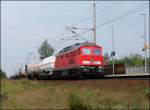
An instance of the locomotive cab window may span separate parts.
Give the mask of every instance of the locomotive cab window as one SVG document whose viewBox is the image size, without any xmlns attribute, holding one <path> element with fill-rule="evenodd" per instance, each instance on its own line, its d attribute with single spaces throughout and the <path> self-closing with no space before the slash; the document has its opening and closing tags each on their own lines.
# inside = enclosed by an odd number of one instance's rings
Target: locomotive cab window
<svg viewBox="0 0 150 110">
<path fill-rule="evenodd" d="M 94 55 L 100 55 L 100 49 L 98 48 L 94 48 Z"/>
<path fill-rule="evenodd" d="M 84 56 L 85 55 L 90 55 L 90 49 L 88 48 L 83 48 L 82 52 Z"/>
</svg>

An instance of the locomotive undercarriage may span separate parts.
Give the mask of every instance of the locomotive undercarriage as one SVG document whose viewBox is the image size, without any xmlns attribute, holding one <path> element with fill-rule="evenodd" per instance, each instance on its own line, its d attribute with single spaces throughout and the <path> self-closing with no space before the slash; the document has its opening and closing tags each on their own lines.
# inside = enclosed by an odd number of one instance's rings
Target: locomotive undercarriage
<svg viewBox="0 0 150 110">
<path fill-rule="evenodd" d="M 30 74 L 28 74 L 28 79 L 36 79 L 40 80 L 51 79 L 76 79 L 91 78 L 98 78 L 104 76 L 103 73 L 103 69 L 99 67 L 91 66 L 79 66 L 81 67 L 66 69 L 52 71 L 54 72 L 50 74 L 50 72 L 48 71 L 43 71 L 33 72 Z"/>
<path fill-rule="evenodd" d="M 57 71 L 54 72 L 54 76 L 57 78 L 68 78 L 66 79 L 70 78 L 68 79 L 72 78 L 70 79 L 76 79 L 91 78 L 95 78 L 104 76 L 103 73 L 103 69 L 98 67 L 86 66 L 87 67 L 81 66 L 80 67 L 73 69 L 67 69 L 63 70 L 65 69 Z"/>
</svg>

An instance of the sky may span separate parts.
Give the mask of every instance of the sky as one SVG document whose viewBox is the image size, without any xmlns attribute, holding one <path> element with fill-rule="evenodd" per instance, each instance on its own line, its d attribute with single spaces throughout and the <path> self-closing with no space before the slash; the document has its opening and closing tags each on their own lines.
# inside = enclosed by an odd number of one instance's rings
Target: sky
<svg viewBox="0 0 150 110">
<path fill-rule="evenodd" d="M 8 77 L 15 74 L 18 69 L 28 63 L 37 62 L 39 57 L 38 50 L 39 47 L 43 41 L 43 40 L 48 39 L 48 43 L 55 48 L 55 54 L 60 51 L 63 47 L 79 42 L 84 42 L 84 39 L 78 38 L 81 40 L 60 40 L 63 39 L 67 39 L 72 38 L 73 34 L 65 29 L 66 27 L 73 26 L 79 28 L 93 28 L 93 1 L 31 1 L 2 1 L 1 4 L 1 68 L 6 72 Z M 132 53 L 136 53 L 140 54 L 144 57 L 144 53 L 142 50 L 144 43 L 144 39 L 140 36 L 144 34 L 144 17 L 140 13 L 146 13 L 146 32 L 147 44 L 149 41 L 149 8 L 148 1 L 96 1 L 96 25 L 98 26 L 119 16 L 123 15 L 136 8 L 142 5 L 147 3 L 146 8 L 143 9 L 128 16 L 122 18 L 115 21 L 102 26 L 102 27 L 96 29 L 96 44 L 103 47 L 103 54 L 107 52 L 109 55 L 112 50 L 112 32 L 110 27 L 113 26 L 114 28 L 114 46 L 116 54 L 115 58 L 120 58 L 124 56 Z M 94 40 L 93 39 L 93 33 L 94 32 L 90 31 L 84 34 L 80 34 L 86 31 L 82 29 L 83 30 L 77 30 L 75 31 L 90 41 Z"/>
</svg>

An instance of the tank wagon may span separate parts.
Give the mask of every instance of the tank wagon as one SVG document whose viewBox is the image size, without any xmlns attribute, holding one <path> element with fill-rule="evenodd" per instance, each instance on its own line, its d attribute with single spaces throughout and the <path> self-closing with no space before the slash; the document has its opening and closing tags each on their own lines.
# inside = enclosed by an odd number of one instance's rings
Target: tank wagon
<svg viewBox="0 0 150 110">
<path fill-rule="evenodd" d="M 27 75 L 29 79 L 46 79 L 52 76 L 53 74 L 54 67 L 55 63 L 55 55 L 53 56 L 51 56 L 44 59 L 40 62 L 32 64 L 27 65 L 25 70 L 26 70 Z"/>
<path fill-rule="evenodd" d="M 84 42 L 86 43 L 78 43 L 71 46 L 66 47 L 57 54 L 54 56 L 49 57 L 45 59 L 40 62 L 35 64 L 31 64 L 27 65 L 27 69 L 28 77 L 31 78 L 40 78 L 38 79 L 45 78 L 63 78 L 65 77 L 70 78 L 70 77 L 74 78 L 78 78 L 88 76 L 103 76 L 103 62 L 102 51 L 102 47 L 97 45 L 95 45 L 92 43 Z"/>
</svg>

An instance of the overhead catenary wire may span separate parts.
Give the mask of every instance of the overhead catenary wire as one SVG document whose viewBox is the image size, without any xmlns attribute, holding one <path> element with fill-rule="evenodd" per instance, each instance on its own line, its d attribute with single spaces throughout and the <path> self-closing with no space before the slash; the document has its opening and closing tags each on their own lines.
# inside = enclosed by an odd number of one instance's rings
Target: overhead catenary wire
<svg viewBox="0 0 150 110">
<path fill-rule="evenodd" d="M 94 30 L 94 28 L 78 28 L 71 26 L 73 27 L 66 27 L 69 28 L 75 29 L 86 30 Z M 100 12 L 105 12 L 103 11 L 111 7 L 113 5 L 110 5 L 106 7 Z M 72 33 L 75 34 L 83 39 L 86 39 L 83 37 L 79 34 L 78 34 L 73 30 L 71 30 L 75 32 L 76 33 Z M 75 25 L 78 23 L 74 24 Z M 79 23 L 81 23 L 80 21 Z M 95 5 L 94 4 L 94 6 L 95 6 Z M 92 15 L 92 17 L 93 17 L 93 16 Z M 82 17 L 81 16 L 81 18 L 82 18 Z"/>
<path fill-rule="evenodd" d="M 128 16 L 133 14 L 148 7 L 149 6 L 144 6 L 147 5 L 148 5 L 148 3 L 144 3 L 146 4 L 143 4 L 128 12 L 119 16 L 105 22 L 95 27 L 98 28 L 99 28 L 106 25 L 121 19 Z M 90 19 L 90 17 L 89 17 L 85 19 L 81 20 L 84 16 L 83 15 L 78 19 L 79 20 L 72 25 L 72 26 L 76 25 L 82 22 L 88 20 L 86 19 Z M 87 30 L 81 33 L 78 33 L 81 35 L 82 33 L 82 35 L 92 30 L 90 29 Z M 110 9 L 111 6 L 107 6 L 107 7 L 104 8 L 106 9 Z M 99 11 L 101 12 L 95 13 L 97 14 L 104 11 L 104 10 Z M 87 13 L 89 10 L 89 9 L 85 12 Z"/>
<path fill-rule="evenodd" d="M 109 4 L 111 5 L 107 6 L 100 11 L 96 13 L 96 15 L 102 13 L 103 13 L 108 10 L 110 9 L 115 5 Z M 93 15 L 92 15 L 88 17 L 82 20 L 81 20 L 77 23 L 72 26 L 74 26 L 78 24 L 80 24 L 88 20 L 93 18 Z"/>
<path fill-rule="evenodd" d="M 72 25 L 70 26 L 73 26 L 79 23 L 82 18 L 88 13 L 91 8 L 92 7 L 88 8 L 84 14 Z M 63 32 L 65 32 L 65 30 L 63 31 L 58 35 L 55 37 L 55 42 L 56 40 L 57 38 L 58 40 L 57 36 L 62 36 Z"/>
<path fill-rule="evenodd" d="M 136 8 L 135 9 L 128 12 L 124 14 L 110 20 L 97 26 L 96 28 L 99 28 L 107 24 L 111 23 L 120 19 L 126 17 L 135 13 L 148 7 L 149 6 L 145 6 L 146 5 L 148 4 L 144 4 Z M 145 7 L 143 7 L 144 5 Z"/>
<path fill-rule="evenodd" d="M 146 4 L 148 3 L 144 4 L 143 4 L 133 10 L 130 11 L 126 13 L 114 18 L 103 23 L 95 27 L 98 28 L 99 28 L 106 25 L 121 19 L 128 16 L 133 14 L 144 9 L 148 7 L 149 6 L 144 6 L 149 4 Z M 85 31 L 79 34 L 84 34 L 92 30 L 87 30 Z"/>
<path fill-rule="evenodd" d="M 89 11 L 91 8 L 92 7 L 88 8 L 84 14 L 73 24 L 70 26 L 74 26 L 77 25 L 80 21 L 81 23 L 82 18 L 85 17 L 85 16 Z"/>
<path fill-rule="evenodd" d="M 91 8 L 92 7 L 88 8 L 85 12 L 73 25 L 72 25 L 68 27 L 72 27 L 83 22 L 88 20 L 89 19 L 93 17 L 93 16 L 88 17 L 82 20 L 82 18 L 84 18 L 87 13 L 88 13 Z M 113 4 L 112 6 L 112 2 L 109 6 L 107 6 L 100 11 L 101 12 L 95 13 L 97 14 L 101 13 L 102 11 L 102 13 L 106 11 L 111 8 L 112 8 Z M 86 30 L 86 32 L 91 30 L 91 28 L 77 28 L 80 29 Z M 85 33 L 84 31 L 83 33 Z"/>
</svg>

